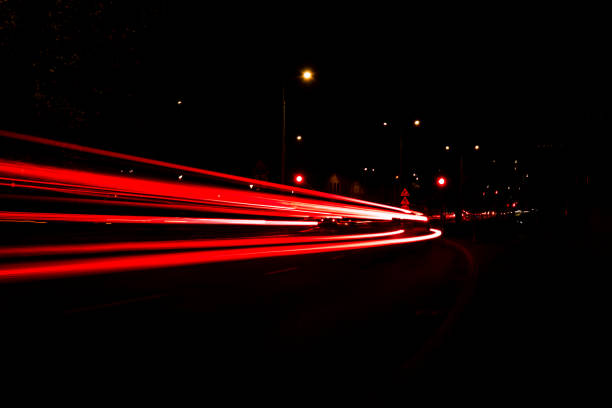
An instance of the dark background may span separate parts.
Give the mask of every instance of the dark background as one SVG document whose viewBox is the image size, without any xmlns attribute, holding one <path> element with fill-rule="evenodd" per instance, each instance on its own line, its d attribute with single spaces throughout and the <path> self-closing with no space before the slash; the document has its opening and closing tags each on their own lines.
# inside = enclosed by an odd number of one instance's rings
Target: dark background
<svg viewBox="0 0 612 408">
<path fill-rule="evenodd" d="M 405 138 L 404 166 L 428 177 L 420 182 L 428 191 L 433 175 L 446 172 L 457 183 L 457 151 L 481 145 L 480 159 L 467 162 L 468 187 L 476 198 L 485 184 L 509 185 L 509 178 L 485 165 L 493 160 L 509 168 L 519 158 L 524 172 L 531 171 L 532 198 L 537 204 L 549 196 L 556 204 L 588 183 L 603 188 L 609 147 L 609 81 L 605 59 L 606 28 L 597 9 L 512 7 L 500 8 L 439 7 L 430 11 L 420 7 L 358 6 L 332 7 L 314 3 L 221 7 L 174 1 L 100 2 L 54 1 L 32 4 L 23 1 L 5 0 L 0 3 L 2 77 L 0 84 L 0 124 L 1 128 L 241 175 L 254 176 L 256 163 L 262 161 L 272 181 L 280 181 L 281 99 L 283 85 L 287 92 L 288 171 L 303 170 L 311 188 L 324 189 L 326 179 L 335 171 L 356 179 L 364 167 L 379 167 L 376 184 L 386 188 L 399 169 L 399 137 Z M 305 86 L 298 77 L 304 66 L 315 70 L 315 81 Z M 443 154 L 445 144 L 453 145 L 452 154 Z M 299 147 L 294 141 L 297 133 L 305 137 Z M 418 130 L 410 125 L 417 118 L 423 122 Z"/>
<path fill-rule="evenodd" d="M 412 202 L 457 207 L 460 155 L 464 158 L 465 181 L 461 198 L 470 211 L 504 208 L 516 199 L 521 209 L 538 209 L 533 223 L 514 216 L 486 222 L 449 225 L 437 246 L 456 241 L 470 250 L 480 271 L 473 298 L 443 365 L 431 365 L 435 377 L 451 368 L 458 378 L 466 378 L 464 367 L 514 388 L 527 374 L 539 388 L 553 373 L 558 380 L 598 376 L 608 347 L 603 334 L 609 311 L 606 277 L 610 221 L 608 194 L 610 134 L 609 24 L 603 11 L 584 6 L 544 7 L 509 5 L 495 7 L 435 6 L 429 10 L 409 4 L 391 7 L 383 4 L 332 6 L 317 3 L 231 4 L 224 7 L 176 1 L 35 1 L 0 0 L 0 128 L 249 177 L 254 176 L 258 160 L 269 170 L 269 180 L 280 181 L 281 99 L 283 85 L 287 91 L 288 169 L 304 171 L 309 187 L 324 191 L 328 177 L 335 172 L 362 183 L 368 193 L 409 187 Z M 399 167 L 399 139 L 405 141 L 403 184 L 392 184 Z M 351 285 L 355 274 L 341 259 L 339 264 L 323 262 L 351 277 L 336 282 Z M 316 80 L 307 86 L 297 78 L 303 67 L 313 68 Z M 446 192 L 433 187 L 436 174 L 449 177 Z M 365 197 L 399 205 L 384 194 Z M 448 260 L 434 250 L 427 255 L 443 263 Z M 297 133 L 305 137 L 300 147 L 294 142 Z M 294 274 L 287 274 L 287 285 L 294 287 Z M 312 269 L 305 268 L 303 276 L 312 279 Z M 24 240 L 33 237 L 20 225 Z M 414 118 L 423 121 L 419 129 L 412 126 Z M 362 170 L 376 166 L 376 176 Z M 409 178 L 412 170 L 421 180 Z M 387 283 L 396 291 L 394 278 Z"/>
</svg>

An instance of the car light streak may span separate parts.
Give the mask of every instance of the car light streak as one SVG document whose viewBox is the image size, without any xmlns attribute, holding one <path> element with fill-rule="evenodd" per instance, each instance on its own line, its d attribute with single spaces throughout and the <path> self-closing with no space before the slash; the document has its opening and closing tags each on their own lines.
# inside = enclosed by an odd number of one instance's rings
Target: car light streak
<svg viewBox="0 0 612 408">
<path fill-rule="evenodd" d="M 239 182 L 245 185 L 253 184 L 255 186 L 264 187 L 286 192 L 295 192 L 309 196 L 345 202 L 350 202 L 358 204 L 381 208 L 407 214 L 420 215 L 424 215 L 422 213 L 378 203 L 370 202 L 353 198 L 301 188 L 294 186 L 290 186 L 237 176 L 186 166 L 125 154 L 64 142 L 57 141 L 36 136 L 26 135 L 8 131 L 0 130 L 0 136 L 16 140 L 34 143 L 103 156 L 130 161 L 136 163 L 146 164 L 161 167 L 190 172 L 228 181 Z"/>
<path fill-rule="evenodd" d="M 288 198 L 279 194 L 253 192 L 244 190 L 183 183 L 179 185 L 175 183 L 139 178 L 126 177 L 17 162 L 0 160 L 0 173 L 6 181 L 11 180 L 11 183 L 30 179 L 33 183 L 48 182 L 57 183 L 58 187 L 71 187 L 66 192 L 73 193 L 75 188 L 83 188 L 89 194 L 99 194 L 107 197 L 111 194 L 157 200 L 175 200 L 222 206 L 256 208 L 270 211 L 267 215 L 274 215 L 274 211 L 297 212 L 296 216 L 313 215 L 330 215 L 368 219 L 390 220 L 394 218 L 418 221 L 427 221 L 427 217 L 416 214 L 370 208 L 297 197 Z M 20 178 L 12 180 L 6 175 Z"/>
<path fill-rule="evenodd" d="M 0 159 L 0 183 L 2 198 L 0 212 L 0 222 L 45 223 L 45 233 L 59 230 L 56 223 L 123 224 L 122 232 L 130 225 L 194 225 L 209 236 L 219 231 L 236 234 L 240 229 L 229 226 L 252 226 L 244 237 L 167 240 L 104 241 L 93 243 L 62 244 L 50 243 L 0 248 L 0 257 L 12 264 L 0 264 L 0 281 L 49 278 L 125 271 L 154 269 L 275 257 L 355 250 L 423 241 L 439 237 L 442 231 L 431 229 L 426 234 L 428 217 L 421 213 L 387 205 L 292 186 L 288 186 L 200 169 L 0 130 L 0 136 L 28 142 L 202 175 L 226 182 L 225 186 L 186 181 L 175 173 L 170 179 L 115 174 L 22 161 Z M 285 230 L 286 235 L 279 235 L 280 227 L 310 227 Z M 337 225 L 342 234 L 332 233 Z M 260 191 L 253 186 L 266 187 L 266 191 Z M 10 226 L 10 231 L 21 229 L 17 226 Z M 134 227 L 138 237 L 142 229 Z M 171 215 L 171 211 L 178 211 L 180 216 Z M 151 214 L 157 210 L 163 210 L 162 214 Z M 350 233 L 354 227 L 361 233 Z M 409 228 L 413 223 L 418 229 Z M 187 217 L 183 211 L 191 211 Z M 49 259 L 44 256 L 61 257 Z M 112 214 L 119 209 L 121 214 Z"/>
<path fill-rule="evenodd" d="M 315 244 L 280 246 L 269 246 L 172 253 L 141 255 L 133 255 L 61 261 L 53 261 L 8 265 L 0 269 L 0 280 L 38 279 L 64 277 L 79 275 L 94 274 L 185 266 L 230 261 L 238 261 L 274 257 L 312 254 L 370 248 L 410 243 L 432 239 L 441 236 L 441 230 L 430 229 L 430 233 L 426 235 L 397 238 L 377 239 L 344 243 Z"/>
<path fill-rule="evenodd" d="M 11 257 L 61 255 L 74 255 L 88 253 L 96 253 L 140 251 L 155 251 L 185 249 L 201 249 L 275 245 L 336 241 L 345 241 L 380 238 L 403 234 L 404 229 L 380 233 L 343 235 L 313 236 L 294 236 L 272 237 L 244 238 L 185 240 L 155 241 L 123 242 L 109 243 L 79 244 L 49 245 L 38 245 L 15 247 L 0 248 L 0 257 Z"/>
<path fill-rule="evenodd" d="M 125 223 L 164 224 L 173 223 L 190 224 L 213 225 L 248 225 L 271 226 L 315 226 L 319 223 L 315 221 L 296 221 L 274 220 L 246 219 L 224 219 L 202 218 L 172 217 L 146 216 L 99 215 L 97 214 L 77 214 L 53 213 L 16 212 L 0 211 L 0 220 L 54 221 L 71 222 L 115 223 Z"/>
</svg>

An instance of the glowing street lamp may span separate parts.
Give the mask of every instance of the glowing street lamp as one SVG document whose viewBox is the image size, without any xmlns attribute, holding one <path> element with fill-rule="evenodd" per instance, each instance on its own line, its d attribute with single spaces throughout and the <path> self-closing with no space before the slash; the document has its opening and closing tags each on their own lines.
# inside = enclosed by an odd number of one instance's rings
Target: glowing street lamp
<svg viewBox="0 0 612 408">
<path fill-rule="evenodd" d="M 306 81 L 311 81 L 309 80 L 313 79 L 313 75 L 312 71 L 308 70 L 304 70 L 302 73 L 302 79 Z"/>
</svg>

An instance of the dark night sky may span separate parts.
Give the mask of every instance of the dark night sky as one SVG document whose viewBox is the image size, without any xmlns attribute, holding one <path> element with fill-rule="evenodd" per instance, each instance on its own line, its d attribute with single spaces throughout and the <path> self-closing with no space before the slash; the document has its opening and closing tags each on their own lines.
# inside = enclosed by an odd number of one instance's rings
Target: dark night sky
<svg viewBox="0 0 612 408">
<path fill-rule="evenodd" d="M 383 120 L 392 123 L 395 132 L 406 133 L 407 124 L 418 116 L 424 127 L 407 136 L 424 150 L 443 143 L 474 142 L 500 150 L 542 142 L 573 142 L 579 132 L 581 141 L 594 140 L 608 128 L 609 106 L 600 102 L 609 86 L 604 61 L 604 26 L 598 23 L 596 10 L 536 10 L 525 8 L 490 10 L 449 9 L 429 11 L 408 7 L 329 8 L 314 3 L 301 8 L 282 5 L 246 9 L 237 5 L 215 8 L 188 2 L 152 1 L 123 4 L 107 1 L 98 15 L 82 5 L 70 19 L 65 7 L 79 2 L 56 2 L 56 6 L 25 7 L 23 2 L 9 1 L 7 10 L 17 15 L 3 59 L 9 60 L 9 75 L 4 75 L 3 128 L 69 139 L 85 144 L 201 166 L 205 168 L 249 175 L 255 161 L 260 158 L 276 171 L 280 148 L 282 82 L 287 81 L 288 137 L 303 132 L 310 170 L 334 171 L 387 162 L 397 144 L 379 128 Z M 85 113 L 85 126 L 76 127 L 36 116 L 31 101 L 35 81 L 41 77 L 56 84 L 49 91 L 62 93 Z M 28 67 L 40 57 L 40 49 L 48 50 L 47 55 L 79 53 L 81 58 L 72 68 L 50 73 Z M 301 68 L 307 66 L 315 70 L 316 82 L 306 87 L 295 79 Z M 54 34 L 76 31 L 68 40 L 55 41 Z M 54 31 L 49 29 L 49 17 L 64 24 Z M 104 90 L 104 98 L 87 90 Z"/>
</svg>

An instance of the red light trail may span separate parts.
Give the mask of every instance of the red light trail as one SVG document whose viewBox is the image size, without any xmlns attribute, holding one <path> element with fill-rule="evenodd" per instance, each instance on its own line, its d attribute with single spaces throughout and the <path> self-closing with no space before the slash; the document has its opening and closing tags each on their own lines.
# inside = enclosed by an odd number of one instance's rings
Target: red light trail
<svg viewBox="0 0 612 408">
<path fill-rule="evenodd" d="M 247 238 L 217 239 L 160 241 L 127 242 L 61 245 L 46 245 L 0 248 L 0 257 L 37 256 L 113 252 L 142 251 L 214 248 L 244 247 L 251 246 L 274 245 L 321 242 L 332 241 L 345 241 L 365 239 L 373 239 L 403 234 L 405 230 L 398 230 L 382 233 L 344 235 L 320 236 L 269 237 Z"/>
<path fill-rule="evenodd" d="M 0 130 L 0 137 L 35 143 L 42 145 L 58 147 L 62 149 L 94 154 L 95 155 L 125 160 L 133 162 L 195 173 L 227 181 L 239 182 L 246 185 L 252 184 L 255 186 L 271 188 L 279 191 L 301 193 L 314 197 L 349 202 L 404 212 L 411 214 L 421 214 L 416 212 L 386 205 L 333 194 L 291 186 L 273 183 L 265 181 L 226 174 L 162 161 L 156 160 L 94 148 L 28 135 L 21 134 L 4 130 Z"/>
<path fill-rule="evenodd" d="M 198 251 L 146 255 L 132 255 L 60 261 L 53 261 L 8 265 L 0 269 L 0 281 L 4 280 L 54 278 L 81 275 L 174 267 L 211 263 L 216 262 L 239 261 L 273 257 L 302 255 L 320 253 L 361 249 L 392 245 L 411 243 L 436 238 L 441 235 L 441 231 L 432 228 L 430 233 L 426 235 L 401 238 L 377 239 L 370 239 L 356 242 L 320 244 L 249 247 L 245 248 Z"/>
<path fill-rule="evenodd" d="M 440 237 L 441 231 L 426 228 L 428 218 L 421 213 L 381 204 L 290 186 L 276 184 L 87 147 L 4 131 L 0 131 L 0 135 L 11 139 L 121 160 L 179 170 L 207 176 L 231 185 L 223 186 L 173 180 L 139 177 L 55 166 L 26 161 L 0 159 L 0 193 L 4 199 L 0 213 L 0 221 L 7 223 L 20 222 L 40 222 L 53 224 L 47 228 L 56 228 L 61 223 L 143 225 L 190 225 L 216 229 L 232 226 L 259 228 L 257 236 L 179 240 L 147 240 L 62 244 L 49 243 L 0 247 L 0 258 L 13 259 L 13 264 L 0 264 L 0 281 L 47 278 L 180 266 L 362 249 L 417 242 Z M 331 222 L 349 231 L 353 228 L 378 229 L 370 233 L 334 234 L 324 228 Z M 173 215 L 147 214 L 156 210 L 181 212 L 180 216 Z M 122 211 L 140 211 L 139 214 L 112 214 L 117 207 L 125 207 Z M 31 210 L 30 206 L 43 206 L 48 203 L 55 211 Z M 406 227 L 421 227 L 418 235 L 411 235 Z M 253 191 L 254 184 L 270 191 Z M 149 253 L 117 255 L 121 252 L 145 252 Z M 74 259 L 69 257 L 86 254 L 90 257 Z M 277 236 L 280 227 L 290 229 Z M 43 259 L 48 256 L 65 257 L 61 259 Z M 22 203 L 28 203 L 28 210 L 21 210 Z M 5 208 L 11 204 L 21 208 Z M 43 257 L 36 262 L 31 257 Z M 100 214 L 100 207 L 108 209 Z"/>
</svg>

